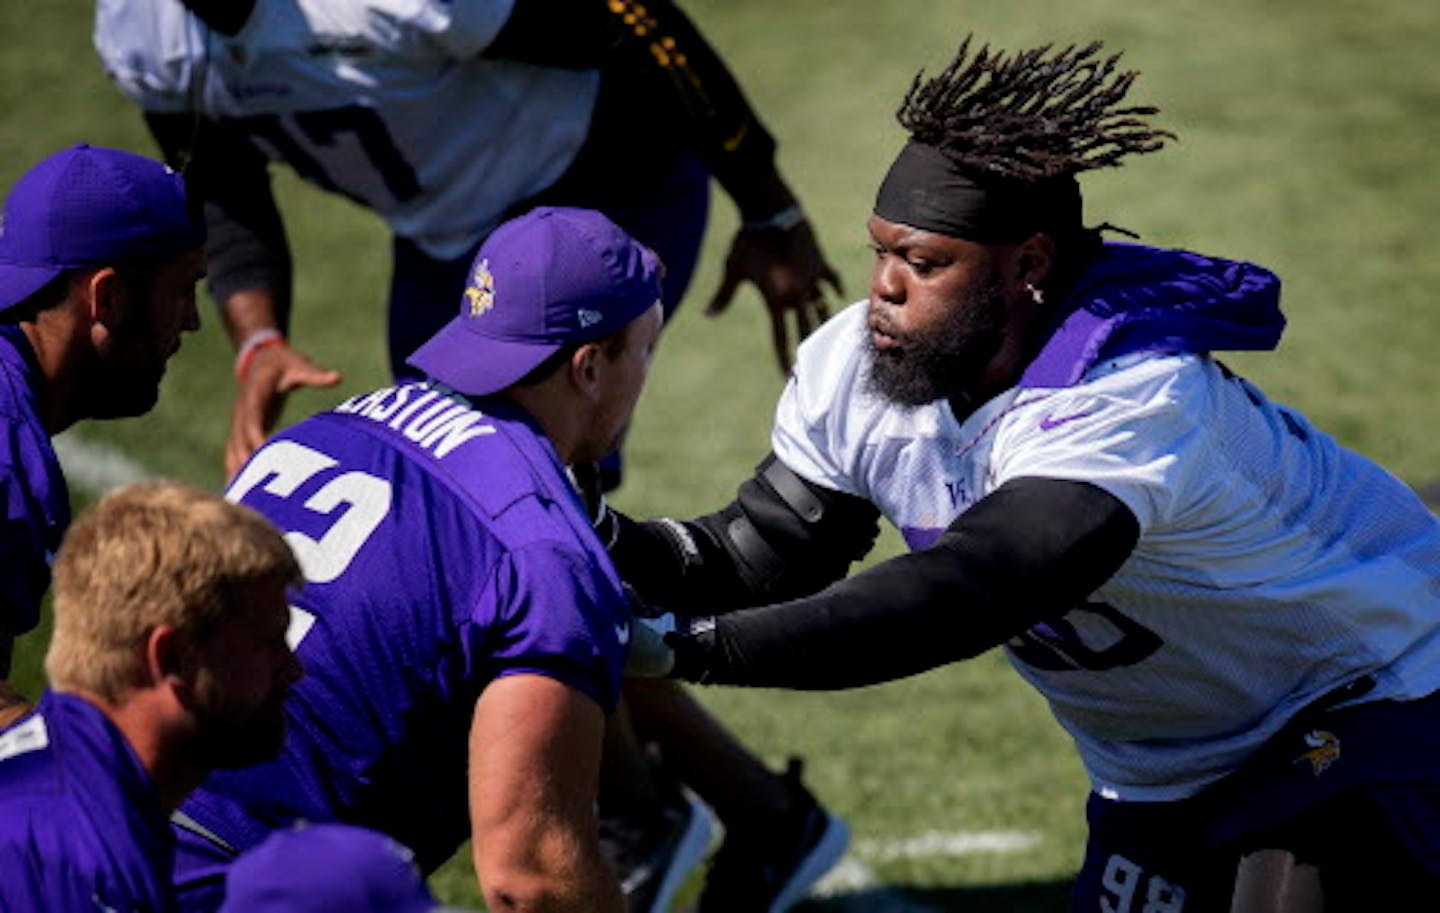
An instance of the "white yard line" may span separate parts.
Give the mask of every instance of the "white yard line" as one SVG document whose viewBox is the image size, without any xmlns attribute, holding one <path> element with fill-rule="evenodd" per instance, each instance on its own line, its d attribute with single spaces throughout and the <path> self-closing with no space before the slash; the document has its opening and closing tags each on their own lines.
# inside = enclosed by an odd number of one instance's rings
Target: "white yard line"
<svg viewBox="0 0 1440 913">
<path fill-rule="evenodd" d="M 850 851 L 867 859 L 879 862 L 940 856 L 961 856 L 979 853 L 1004 853 L 1019 852 L 1033 847 L 1041 843 L 1041 836 L 1036 832 L 1006 831 L 945 832 L 930 831 L 908 838 L 872 838 L 856 840 Z"/>
<path fill-rule="evenodd" d="M 856 913 L 941 913 L 940 909 L 907 898 L 902 890 L 882 885 L 873 871 L 862 859 L 877 862 L 945 856 L 960 856 L 981 853 L 1007 853 L 1020 852 L 1038 845 L 1042 839 L 1040 834 L 1033 832 L 1007 831 L 945 832 L 931 831 L 907 838 L 864 838 L 855 840 L 850 851 L 812 890 L 811 896 L 828 900 L 828 905 L 838 910 Z"/>
<path fill-rule="evenodd" d="M 116 448 L 104 444 L 86 441 L 72 431 L 61 434 L 52 440 L 69 486 L 74 490 L 93 496 L 98 496 L 114 488 L 154 478 L 154 474 Z"/>
</svg>

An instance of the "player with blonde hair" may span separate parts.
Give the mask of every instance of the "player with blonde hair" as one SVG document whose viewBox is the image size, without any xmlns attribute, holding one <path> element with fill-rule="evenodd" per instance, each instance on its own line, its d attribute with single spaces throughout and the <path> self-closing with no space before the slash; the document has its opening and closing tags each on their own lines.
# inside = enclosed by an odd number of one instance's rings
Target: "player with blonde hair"
<svg viewBox="0 0 1440 913">
<path fill-rule="evenodd" d="M 173 909 L 170 874 L 175 850 L 167 817 L 214 767 L 254 764 L 276 754 L 285 732 L 284 700 L 302 672 L 286 640 L 289 595 L 302 579 L 297 561 L 277 530 L 253 511 L 191 486 L 162 481 L 123 488 L 106 495 L 73 524 L 55 564 L 55 628 L 46 666 L 51 685 L 32 712 L 0 734 L 0 908 L 20 910 Z"/>
</svg>

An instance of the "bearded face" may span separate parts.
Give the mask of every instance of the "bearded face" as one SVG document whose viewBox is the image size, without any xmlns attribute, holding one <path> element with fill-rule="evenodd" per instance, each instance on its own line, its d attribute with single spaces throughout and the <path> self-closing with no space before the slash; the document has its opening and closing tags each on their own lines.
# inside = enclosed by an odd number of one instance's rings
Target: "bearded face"
<svg viewBox="0 0 1440 913">
<path fill-rule="evenodd" d="M 901 407 L 915 407 L 943 399 L 962 400 L 999 392 L 992 388 L 1007 381 L 1016 348 L 1011 298 L 1001 278 L 1006 249 L 984 245 L 888 221 L 876 216 L 869 223 L 875 257 L 866 327 L 871 363 L 866 383 L 869 391 Z"/>
<path fill-rule="evenodd" d="M 904 330 L 883 309 L 872 306 L 867 328 L 872 359 L 865 385 L 868 391 L 902 407 L 916 407 L 940 400 L 970 397 L 982 387 L 986 372 L 1004 345 L 1006 321 L 1006 299 L 1000 284 L 989 281 L 974 288 L 934 323 Z"/>
</svg>

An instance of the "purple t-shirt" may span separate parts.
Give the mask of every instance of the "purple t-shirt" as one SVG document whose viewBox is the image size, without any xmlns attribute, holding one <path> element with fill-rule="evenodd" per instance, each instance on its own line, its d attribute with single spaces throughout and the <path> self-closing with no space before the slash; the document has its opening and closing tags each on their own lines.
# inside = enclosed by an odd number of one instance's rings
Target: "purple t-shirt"
<svg viewBox="0 0 1440 913">
<path fill-rule="evenodd" d="M 45 692 L 35 711 L 0 733 L 0 910 L 84 913 L 112 910 L 128 913 L 158 913 L 175 909 L 170 878 L 174 848 L 168 821 L 153 782 L 118 729 L 92 704 L 73 695 Z"/>
<path fill-rule="evenodd" d="M 41 381 L 31 346 L 18 327 L 0 326 L 0 420 L 5 424 L 0 444 L 0 500 L 4 509 L 4 527 L 0 539 L 0 629 L 16 636 L 33 628 L 38 622 L 42 598 L 50 583 L 50 563 L 70 520 L 69 495 L 55 451 L 38 414 L 36 388 Z"/>
<path fill-rule="evenodd" d="M 358 396 L 277 436 L 257 453 L 231 484 L 228 496 L 260 511 L 286 531 L 309 581 L 293 601 L 291 635 L 307 673 L 288 702 L 289 734 L 280 760 L 251 769 L 214 773 L 182 808 L 198 822 L 242 851 L 294 819 L 346 821 L 383 831 L 413 849 L 425 872 L 446 861 L 468 837 L 467 742 L 476 699 L 489 681 L 524 671 L 558 679 L 610 709 L 617 699 L 632 614 L 618 578 L 550 444 L 523 412 L 497 401 L 484 403 L 484 411 L 415 382 Z M 188 869 L 182 852 L 176 879 L 183 885 L 217 873 Z"/>
</svg>

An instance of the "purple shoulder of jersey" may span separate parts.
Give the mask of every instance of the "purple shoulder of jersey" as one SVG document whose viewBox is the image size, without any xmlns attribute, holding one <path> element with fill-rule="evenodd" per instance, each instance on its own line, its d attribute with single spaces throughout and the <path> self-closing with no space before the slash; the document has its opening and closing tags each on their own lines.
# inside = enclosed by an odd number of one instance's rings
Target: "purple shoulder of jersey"
<svg viewBox="0 0 1440 913">
<path fill-rule="evenodd" d="M 18 326 L 0 327 L 0 417 L 5 425 L 0 441 L 0 497 L 3 501 L 4 525 L 0 543 L 0 626 L 17 635 L 31 629 L 38 623 L 41 603 L 50 581 L 50 563 L 70 522 L 69 494 L 53 444 L 39 417 L 36 392 L 39 370 L 29 343 Z"/>
<path fill-rule="evenodd" d="M 118 729 L 92 703 L 73 695 L 46 692 L 33 712 L 0 733 L 0 909 L 63 911 L 115 910 L 170 911 L 175 907 L 169 878 L 174 852 L 167 816 L 153 782 Z"/>
</svg>

